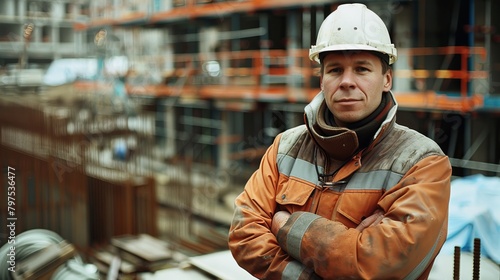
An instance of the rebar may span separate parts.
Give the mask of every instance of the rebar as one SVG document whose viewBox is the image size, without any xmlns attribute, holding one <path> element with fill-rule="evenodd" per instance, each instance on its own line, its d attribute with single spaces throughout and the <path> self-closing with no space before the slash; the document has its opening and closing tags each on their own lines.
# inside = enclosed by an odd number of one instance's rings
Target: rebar
<svg viewBox="0 0 500 280">
<path fill-rule="evenodd" d="M 460 259 L 461 249 L 459 246 L 455 246 L 454 249 L 454 254 L 453 279 L 455 280 L 459 280 L 460 278 Z"/>
<path fill-rule="evenodd" d="M 480 268 L 480 256 L 481 252 L 480 243 L 481 243 L 479 238 L 474 238 L 473 258 L 473 272 L 472 279 L 475 280 L 479 280 Z"/>
</svg>

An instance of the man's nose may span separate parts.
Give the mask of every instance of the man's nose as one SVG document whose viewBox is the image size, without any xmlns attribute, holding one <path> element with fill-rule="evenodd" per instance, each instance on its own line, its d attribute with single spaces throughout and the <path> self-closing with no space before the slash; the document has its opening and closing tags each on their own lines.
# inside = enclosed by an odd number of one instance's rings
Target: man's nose
<svg viewBox="0 0 500 280">
<path fill-rule="evenodd" d="M 340 88 L 344 90 L 350 89 L 354 89 L 356 85 L 355 82 L 354 77 L 354 73 L 351 71 L 344 71 L 342 74 L 341 79 Z"/>
</svg>

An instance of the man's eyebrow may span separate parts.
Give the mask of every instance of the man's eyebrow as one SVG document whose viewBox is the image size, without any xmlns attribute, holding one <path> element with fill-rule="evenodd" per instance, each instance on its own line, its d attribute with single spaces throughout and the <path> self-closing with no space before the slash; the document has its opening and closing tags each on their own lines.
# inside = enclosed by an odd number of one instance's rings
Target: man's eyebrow
<svg viewBox="0 0 500 280">
<path fill-rule="evenodd" d="M 354 62 L 356 63 L 354 64 L 359 65 L 374 65 L 371 61 L 365 60 L 359 60 Z"/>
<path fill-rule="evenodd" d="M 333 62 L 329 62 L 325 64 L 325 67 L 339 66 L 342 64 L 336 61 L 331 61 Z"/>
</svg>

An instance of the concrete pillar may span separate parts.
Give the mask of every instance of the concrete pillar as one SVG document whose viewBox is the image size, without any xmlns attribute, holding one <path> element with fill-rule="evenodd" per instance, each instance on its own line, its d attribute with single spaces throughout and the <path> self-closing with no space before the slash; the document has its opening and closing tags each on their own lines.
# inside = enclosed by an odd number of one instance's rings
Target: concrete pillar
<svg viewBox="0 0 500 280">
<path fill-rule="evenodd" d="M 306 7 L 303 11 L 302 16 L 302 44 L 301 48 L 304 49 L 309 49 L 312 44 L 311 43 L 311 9 Z"/>
<path fill-rule="evenodd" d="M 18 14 L 22 21 L 26 16 L 27 10 L 27 4 L 25 0 L 18 0 L 17 3 L 17 8 Z"/>
<path fill-rule="evenodd" d="M 166 137 L 164 150 L 165 154 L 165 157 L 168 158 L 175 155 L 176 149 L 176 140 L 175 142 L 176 136 L 176 122 L 175 107 L 173 106 L 165 106 L 165 110 L 164 123 L 165 124 L 164 131 L 166 131 Z"/>
<path fill-rule="evenodd" d="M 30 42 L 32 43 L 36 43 L 41 42 L 43 41 L 42 34 L 42 30 L 43 26 L 41 25 L 35 25 L 34 28 L 31 38 Z"/>
<path fill-rule="evenodd" d="M 299 39 L 299 29 L 300 19 L 298 10 L 290 10 L 287 16 L 287 44 L 286 48 L 289 53 L 297 50 L 300 44 Z M 292 67 L 298 66 L 298 58 L 291 54 L 288 56 L 288 60 L 287 67 L 288 65 L 287 85 L 290 87 L 294 87 L 300 85 L 300 77 L 293 74 L 290 70 L 292 70 Z"/>
<path fill-rule="evenodd" d="M 399 70 L 408 70 L 412 69 L 411 60 L 406 54 L 404 50 L 412 47 L 412 11 L 411 6 L 403 6 L 398 13 L 394 13 L 394 21 L 398 24 L 394 24 L 392 40 L 399 52 L 398 58 L 397 62 L 392 66 L 396 73 Z M 395 94 L 408 92 L 412 91 L 412 79 L 400 77 L 396 74 L 394 75 L 393 90 Z"/>
<path fill-rule="evenodd" d="M 16 10 L 15 6 L 16 2 L 13 0 L 3 0 L 6 1 L 2 3 L 2 8 L 0 8 L 1 12 L 2 10 L 2 15 L 13 16 L 17 16 L 15 12 L 16 12 Z"/>
<path fill-rule="evenodd" d="M 52 21 L 56 22 L 64 19 L 65 15 L 64 2 L 54 1 L 51 4 L 51 9 L 50 14 Z"/>
<path fill-rule="evenodd" d="M 225 168 L 229 167 L 230 162 L 229 159 L 230 149 L 230 145 L 229 141 L 225 141 L 223 140 L 218 147 L 218 163 L 220 168 Z M 224 110 L 221 110 L 220 114 L 221 118 L 220 127 L 220 136 L 219 134 L 220 139 L 228 139 L 229 134 L 230 136 L 229 128 L 229 124 L 228 111 Z"/>
</svg>

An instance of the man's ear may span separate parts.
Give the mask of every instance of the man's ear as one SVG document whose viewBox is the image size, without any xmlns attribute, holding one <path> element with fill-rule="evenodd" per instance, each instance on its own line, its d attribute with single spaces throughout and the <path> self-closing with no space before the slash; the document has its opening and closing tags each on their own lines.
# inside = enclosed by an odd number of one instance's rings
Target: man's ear
<svg viewBox="0 0 500 280">
<path fill-rule="evenodd" d="M 391 90 L 392 86 L 392 78 L 393 72 L 392 74 L 392 69 L 388 69 L 388 70 L 384 75 L 384 92 L 389 91 Z"/>
<path fill-rule="evenodd" d="M 320 77 L 320 87 L 322 91 L 324 88 L 322 80 L 322 75 L 320 75 L 319 79 Z"/>
</svg>

